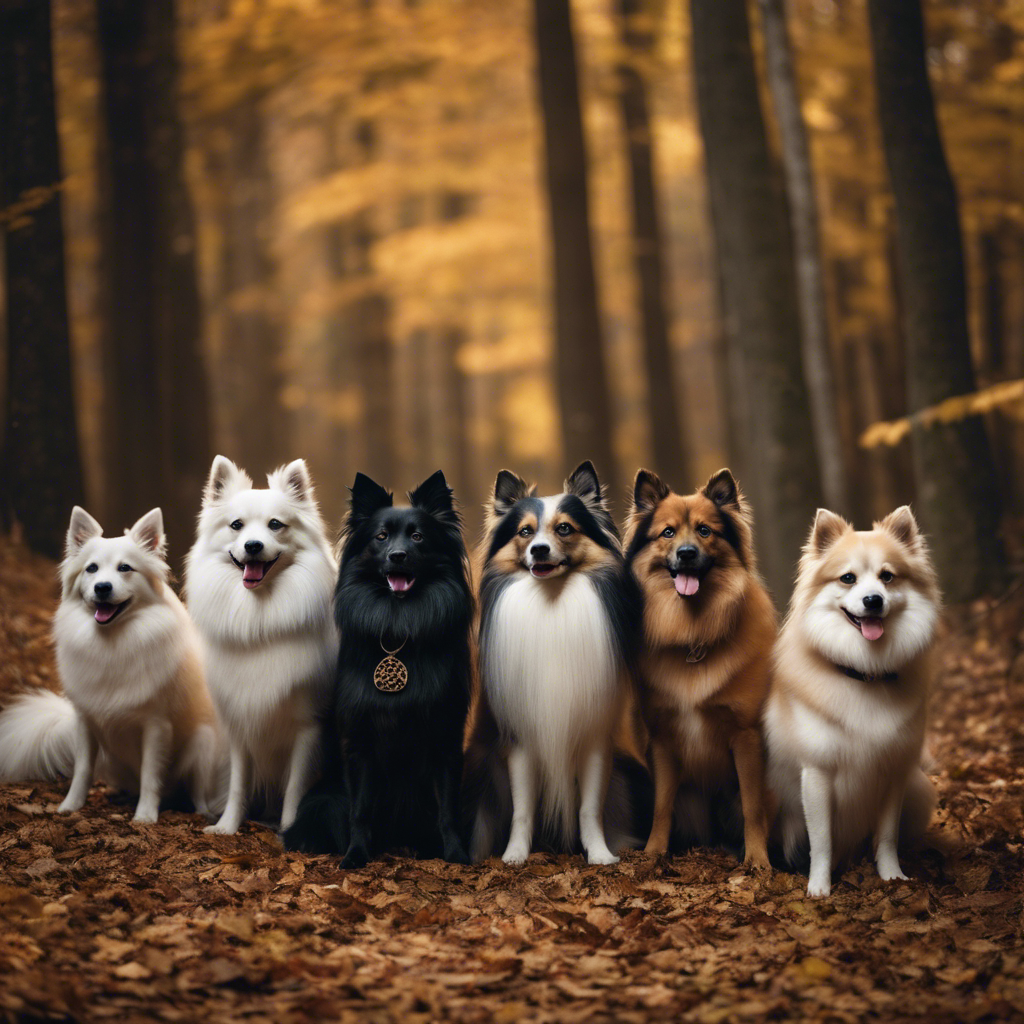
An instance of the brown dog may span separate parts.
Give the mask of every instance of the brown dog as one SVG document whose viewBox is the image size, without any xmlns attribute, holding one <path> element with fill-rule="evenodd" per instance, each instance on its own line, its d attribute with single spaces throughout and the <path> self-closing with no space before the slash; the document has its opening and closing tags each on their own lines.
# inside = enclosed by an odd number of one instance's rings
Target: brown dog
<svg viewBox="0 0 1024 1024">
<path fill-rule="evenodd" d="M 645 852 L 658 855 L 666 852 L 677 806 L 677 829 L 698 843 L 711 840 L 712 799 L 724 790 L 735 792 L 736 778 L 742 805 L 745 862 L 760 868 L 768 867 L 761 711 L 768 692 L 769 660 L 776 632 L 775 610 L 755 568 L 750 510 L 728 468 L 714 473 L 702 490 L 686 496 L 675 493 L 653 473 L 641 469 L 635 478 L 633 502 L 625 536 L 626 560 L 644 594 L 644 642 L 641 655 L 641 702 L 643 718 L 649 734 L 648 758 L 655 782 L 654 822 Z"/>
</svg>

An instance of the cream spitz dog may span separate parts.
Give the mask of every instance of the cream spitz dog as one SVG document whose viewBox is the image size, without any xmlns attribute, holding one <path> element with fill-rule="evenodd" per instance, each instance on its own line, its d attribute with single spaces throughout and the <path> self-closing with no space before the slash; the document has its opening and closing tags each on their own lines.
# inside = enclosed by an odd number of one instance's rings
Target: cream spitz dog
<svg viewBox="0 0 1024 1024">
<path fill-rule="evenodd" d="M 833 868 L 869 837 L 873 837 L 877 870 L 882 880 L 905 879 L 897 855 L 897 840 L 921 836 L 935 803 L 934 788 L 921 769 L 931 671 L 929 662 L 940 606 L 939 584 L 924 540 L 909 506 L 902 506 L 875 524 L 871 531 L 856 531 L 837 514 L 819 509 L 801 559 L 790 610 L 774 650 L 772 686 L 764 714 L 770 787 L 779 801 L 778 837 L 791 864 L 810 854 L 809 896 L 829 895 Z"/>
<path fill-rule="evenodd" d="M 64 697 L 43 690 L 19 696 L 0 717 L 0 780 L 7 781 L 72 774 L 71 786 L 58 811 L 71 812 L 83 808 L 94 777 L 139 795 L 134 820 L 149 823 L 157 821 L 161 799 L 183 783 L 199 813 L 220 811 L 226 772 L 226 751 L 218 739 L 214 709 L 204 681 L 200 639 L 183 605 L 168 585 L 162 510 L 152 509 L 121 537 L 102 537 L 102 526 L 83 508 L 73 508 L 61 572 L 62 596 L 54 621 L 56 656 Z"/>
<path fill-rule="evenodd" d="M 250 799 L 259 791 L 275 806 L 281 800 L 281 829 L 293 824 L 299 802 L 313 780 L 319 736 L 318 717 L 329 699 L 336 669 L 338 638 L 330 607 L 337 569 L 304 460 L 296 460 L 268 475 L 268 488 L 256 490 L 249 476 L 224 456 L 215 457 L 206 486 L 196 541 L 188 556 L 185 591 L 189 610 L 205 640 L 207 680 L 222 724 L 230 740 L 230 780 L 227 803 L 218 822 L 205 831 L 221 834 L 235 834 L 245 816 Z"/>
</svg>

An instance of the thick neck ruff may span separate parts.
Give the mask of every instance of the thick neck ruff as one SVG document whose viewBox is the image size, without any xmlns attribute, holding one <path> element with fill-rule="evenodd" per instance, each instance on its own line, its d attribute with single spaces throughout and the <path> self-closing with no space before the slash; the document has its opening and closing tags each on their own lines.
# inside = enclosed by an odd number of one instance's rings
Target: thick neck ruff
<svg viewBox="0 0 1024 1024">
<path fill-rule="evenodd" d="M 895 672 L 868 674 L 859 671 L 851 667 L 837 664 L 833 664 L 836 669 L 849 677 L 862 682 L 880 682 L 890 683 L 898 681 L 899 675 Z"/>
</svg>

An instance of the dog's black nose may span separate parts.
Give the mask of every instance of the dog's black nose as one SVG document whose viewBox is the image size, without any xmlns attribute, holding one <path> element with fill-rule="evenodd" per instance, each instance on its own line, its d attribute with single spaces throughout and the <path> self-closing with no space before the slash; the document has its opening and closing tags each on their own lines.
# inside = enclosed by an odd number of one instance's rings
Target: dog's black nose
<svg viewBox="0 0 1024 1024">
<path fill-rule="evenodd" d="M 867 594 L 863 599 L 864 608 L 869 612 L 878 612 L 882 610 L 884 606 L 884 598 L 878 593 Z"/>
<path fill-rule="evenodd" d="M 389 560 L 393 562 L 400 563 L 404 561 L 407 557 L 407 552 L 403 550 L 396 550 L 389 553 L 388 556 Z"/>
<path fill-rule="evenodd" d="M 250 540 L 245 543 L 244 547 L 246 552 L 251 555 L 255 555 L 262 551 L 264 546 L 262 542 L 257 540 Z"/>
<path fill-rule="evenodd" d="M 549 555 L 550 551 L 550 546 L 547 544 L 537 543 L 530 546 L 530 554 L 537 559 L 543 559 Z"/>
<path fill-rule="evenodd" d="M 686 564 L 691 564 L 697 560 L 699 553 L 698 548 L 693 545 L 682 545 L 677 548 L 676 554 L 679 561 Z"/>
<path fill-rule="evenodd" d="M 105 600 L 111 595 L 113 588 L 112 582 L 99 582 L 94 585 L 94 590 L 95 596 L 101 600 Z"/>
</svg>

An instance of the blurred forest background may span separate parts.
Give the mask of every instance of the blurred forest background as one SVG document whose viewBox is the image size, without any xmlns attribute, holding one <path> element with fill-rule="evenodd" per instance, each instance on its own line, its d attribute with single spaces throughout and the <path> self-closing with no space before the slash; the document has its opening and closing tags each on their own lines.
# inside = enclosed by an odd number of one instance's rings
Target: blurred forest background
<svg viewBox="0 0 1024 1024">
<path fill-rule="evenodd" d="M 162 504 L 176 567 L 187 549 L 210 457 L 221 451 L 257 477 L 297 455 L 309 460 L 327 520 L 336 527 L 357 469 L 402 493 L 441 467 L 464 505 L 473 538 L 497 468 L 507 466 L 553 490 L 580 458 L 593 457 L 622 517 L 635 468 L 647 465 L 683 491 L 730 463 L 754 504 L 762 569 L 783 600 L 815 506 L 826 503 L 861 524 L 911 500 L 934 544 L 947 596 L 960 601 L 1003 584 L 1024 494 L 1024 2 L 1008 0 L 618 0 L 0 0 L 0 225 L 5 230 L 2 513 L 38 551 L 58 555 L 72 502 L 83 502 L 112 531 Z"/>
</svg>

